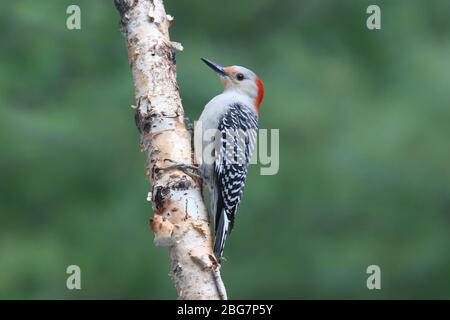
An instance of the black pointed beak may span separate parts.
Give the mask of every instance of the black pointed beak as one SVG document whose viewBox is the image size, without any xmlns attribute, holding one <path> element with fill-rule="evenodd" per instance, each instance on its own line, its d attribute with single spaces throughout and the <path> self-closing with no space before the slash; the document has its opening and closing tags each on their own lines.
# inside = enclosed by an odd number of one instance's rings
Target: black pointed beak
<svg viewBox="0 0 450 320">
<path fill-rule="evenodd" d="M 222 76 L 224 76 L 226 77 L 230 75 L 225 71 L 223 67 L 216 63 L 212 61 L 205 58 L 201 58 L 202 61 L 209 66 L 209 67 Z"/>
</svg>

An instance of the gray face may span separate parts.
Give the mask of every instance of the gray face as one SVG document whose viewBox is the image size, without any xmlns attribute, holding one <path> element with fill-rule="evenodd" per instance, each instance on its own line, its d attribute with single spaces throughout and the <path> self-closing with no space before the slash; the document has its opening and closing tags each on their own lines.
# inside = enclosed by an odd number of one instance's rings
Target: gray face
<svg viewBox="0 0 450 320">
<path fill-rule="evenodd" d="M 255 73 L 248 69 L 244 67 L 240 66 L 235 66 L 223 67 L 215 62 L 210 60 L 206 58 L 202 58 L 202 61 L 206 64 L 218 74 L 225 88 L 225 91 L 232 90 L 237 91 L 245 95 L 254 100 L 258 108 L 260 103 L 261 103 L 264 91 L 263 86 L 261 80 L 257 77 Z"/>
<path fill-rule="evenodd" d="M 228 76 L 220 75 L 221 80 L 224 85 L 226 90 L 236 90 L 246 94 L 250 97 L 254 99 L 258 96 L 258 91 L 257 80 L 258 78 L 255 73 L 248 69 L 244 67 L 240 66 L 231 66 L 223 68 L 227 75 Z"/>
</svg>

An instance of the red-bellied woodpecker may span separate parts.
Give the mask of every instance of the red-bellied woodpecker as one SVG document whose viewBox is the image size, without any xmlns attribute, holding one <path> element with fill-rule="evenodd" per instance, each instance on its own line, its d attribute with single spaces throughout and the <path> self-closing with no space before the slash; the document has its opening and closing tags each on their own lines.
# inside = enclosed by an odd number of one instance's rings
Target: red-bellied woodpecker
<svg viewBox="0 0 450 320">
<path fill-rule="evenodd" d="M 215 220 L 215 236 L 214 253 L 219 263 L 222 257 L 225 241 L 227 236 L 232 230 L 237 209 L 241 200 L 250 161 L 256 140 L 258 125 L 258 114 L 264 93 L 264 88 L 262 82 L 255 73 L 241 66 L 222 67 L 215 62 L 202 58 L 207 65 L 217 72 L 224 86 L 224 92 L 212 99 L 205 107 L 195 127 L 194 139 L 195 143 L 195 152 L 200 171 L 203 179 L 204 186 L 209 190 L 211 202 L 211 213 Z"/>
</svg>

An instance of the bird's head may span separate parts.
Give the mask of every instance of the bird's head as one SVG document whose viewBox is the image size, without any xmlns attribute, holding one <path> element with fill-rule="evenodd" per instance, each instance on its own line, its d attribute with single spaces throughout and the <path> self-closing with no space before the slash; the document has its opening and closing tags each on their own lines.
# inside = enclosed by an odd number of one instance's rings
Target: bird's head
<svg viewBox="0 0 450 320">
<path fill-rule="evenodd" d="M 256 108 L 258 111 L 262 102 L 264 94 L 264 87 L 262 82 L 260 78 L 252 71 L 244 67 L 240 66 L 233 66 L 223 67 L 216 63 L 212 61 L 202 57 L 202 61 L 204 62 L 218 74 L 226 90 L 234 90 L 244 94 L 251 98 L 254 102 Z"/>
</svg>

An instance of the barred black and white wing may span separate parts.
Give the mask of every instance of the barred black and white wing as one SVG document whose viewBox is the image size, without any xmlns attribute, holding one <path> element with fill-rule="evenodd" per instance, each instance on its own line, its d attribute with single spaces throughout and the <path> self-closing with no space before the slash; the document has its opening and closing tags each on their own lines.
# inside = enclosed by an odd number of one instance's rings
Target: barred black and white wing
<svg viewBox="0 0 450 320">
<path fill-rule="evenodd" d="M 214 252 L 218 261 L 222 257 L 225 241 L 227 236 L 231 231 L 233 227 L 236 212 L 242 197 L 249 164 L 256 141 L 258 126 L 258 118 L 256 113 L 246 105 L 236 103 L 231 106 L 228 111 L 221 119 L 218 126 L 220 138 L 217 142 L 215 150 L 216 152 L 214 176 L 214 194 L 213 194 L 215 206 L 213 209 L 215 213 L 215 239 Z"/>
</svg>

